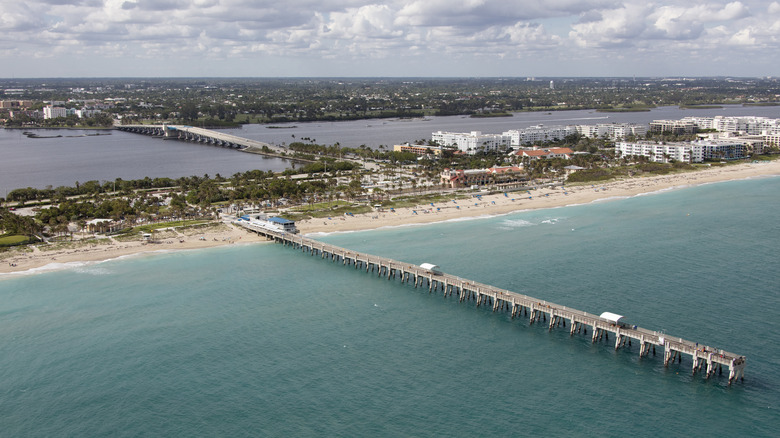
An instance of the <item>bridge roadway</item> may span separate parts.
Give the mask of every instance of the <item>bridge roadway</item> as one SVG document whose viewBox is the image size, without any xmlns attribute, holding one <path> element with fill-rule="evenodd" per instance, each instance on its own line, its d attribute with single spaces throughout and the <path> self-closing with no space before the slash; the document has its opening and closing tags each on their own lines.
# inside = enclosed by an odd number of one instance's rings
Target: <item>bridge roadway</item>
<svg viewBox="0 0 780 438">
<path fill-rule="evenodd" d="M 249 139 L 213 130 L 183 125 L 172 125 L 164 124 L 162 125 L 116 125 L 115 128 L 122 131 L 131 132 L 160 137 L 167 139 L 175 139 L 198 142 L 226 147 L 234 147 L 242 150 L 250 148 L 252 152 L 259 153 L 266 153 L 272 155 L 279 155 L 286 151 L 279 147 L 263 142 Z"/>
<path fill-rule="evenodd" d="M 512 318 L 519 317 L 523 313 L 529 317 L 530 325 L 540 321 L 547 323 L 549 330 L 569 323 L 570 336 L 576 333 L 587 334 L 587 327 L 591 327 L 591 341 L 609 340 L 609 333 L 614 336 L 616 350 L 621 347 L 631 346 L 632 339 L 639 343 L 639 356 L 646 356 L 658 346 L 664 348 L 664 366 L 675 361 L 681 362 L 683 353 L 692 357 L 692 373 L 703 369 L 707 378 L 717 372 L 722 373 L 723 365 L 729 368 L 729 385 L 738 378 L 743 379 L 746 357 L 690 341 L 634 326 L 630 327 L 619 325 L 593 314 L 445 273 L 435 274 L 418 266 L 386 258 L 353 251 L 290 233 L 276 232 L 241 221 L 237 224 L 285 245 L 337 262 L 376 273 L 378 277 L 385 276 L 390 280 L 398 277 L 402 283 L 414 283 L 415 288 L 428 286 L 429 292 L 442 291 L 446 297 L 456 293 L 460 301 L 475 300 L 477 306 L 491 305 L 493 311 L 502 310 L 510 311 Z"/>
</svg>

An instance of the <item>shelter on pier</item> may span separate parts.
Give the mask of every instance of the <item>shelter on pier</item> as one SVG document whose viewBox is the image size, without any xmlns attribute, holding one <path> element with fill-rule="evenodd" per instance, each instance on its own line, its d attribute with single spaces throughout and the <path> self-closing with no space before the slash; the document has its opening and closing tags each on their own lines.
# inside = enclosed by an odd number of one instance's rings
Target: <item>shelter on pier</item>
<svg viewBox="0 0 780 438">
<path fill-rule="evenodd" d="M 624 316 L 620 315 L 610 312 L 603 312 L 600 316 L 600 318 L 605 319 L 611 322 L 617 326 L 624 326 L 625 324 L 623 320 Z"/>
</svg>

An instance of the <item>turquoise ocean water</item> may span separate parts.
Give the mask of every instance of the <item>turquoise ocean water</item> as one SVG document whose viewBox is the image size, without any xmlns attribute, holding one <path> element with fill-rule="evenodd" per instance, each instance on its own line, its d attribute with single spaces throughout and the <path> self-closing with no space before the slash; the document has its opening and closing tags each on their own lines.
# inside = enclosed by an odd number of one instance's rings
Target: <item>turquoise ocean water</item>
<svg viewBox="0 0 780 438">
<path fill-rule="evenodd" d="M 590 338 L 528 322 L 392 281 L 269 243 L 139 256 L 34 275 L 0 277 L 0 436 L 544 436 L 554 434 L 565 436 L 777 436 L 780 417 L 780 283 L 777 252 L 780 242 L 780 177 L 706 185 L 625 199 L 488 218 L 317 237 L 335 244 L 414 263 L 433 262 L 452 273 L 593 313 L 613 310 L 641 326 L 748 356 L 745 381 L 728 387 L 725 376 L 704 380 L 701 374 L 691 376 L 689 359 L 664 369 L 661 355 L 639 359 L 637 346 L 615 352 L 611 343 L 591 344 Z"/>
</svg>

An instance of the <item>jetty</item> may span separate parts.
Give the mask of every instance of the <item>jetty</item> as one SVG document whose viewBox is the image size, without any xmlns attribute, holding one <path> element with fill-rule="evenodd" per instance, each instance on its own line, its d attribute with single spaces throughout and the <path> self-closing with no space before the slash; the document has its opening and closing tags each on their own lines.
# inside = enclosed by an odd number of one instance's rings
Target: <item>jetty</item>
<svg viewBox="0 0 780 438">
<path fill-rule="evenodd" d="M 600 341 L 609 342 L 612 335 L 615 349 L 632 347 L 632 340 L 638 345 L 640 358 L 656 353 L 656 347 L 663 349 L 664 366 L 676 362 L 681 363 L 683 354 L 691 357 L 693 374 L 703 370 L 707 379 L 717 373 L 722 375 L 724 366 L 728 369 L 728 385 L 739 379 L 744 380 L 745 356 L 740 355 L 687 340 L 683 338 L 620 323 L 619 316 L 607 312 L 597 315 L 453 275 L 442 271 L 437 266 L 425 264 L 419 266 L 379 256 L 354 251 L 314 240 L 300 235 L 270 230 L 245 221 L 237 221 L 236 224 L 276 242 L 309 255 L 374 274 L 378 277 L 413 284 L 415 288 L 428 288 L 429 293 L 443 293 L 444 297 L 455 296 L 461 301 L 475 301 L 477 307 L 490 306 L 494 312 L 501 311 L 511 312 L 511 318 L 528 317 L 530 324 L 546 324 L 549 330 L 560 327 L 568 328 L 570 335 L 578 334 L 587 335 L 589 329 L 592 343 Z"/>
</svg>

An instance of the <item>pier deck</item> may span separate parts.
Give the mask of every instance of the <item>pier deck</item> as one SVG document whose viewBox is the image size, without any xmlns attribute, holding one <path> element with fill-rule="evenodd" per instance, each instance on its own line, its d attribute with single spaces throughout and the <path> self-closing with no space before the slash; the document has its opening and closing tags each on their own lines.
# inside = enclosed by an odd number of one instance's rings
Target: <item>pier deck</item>
<svg viewBox="0 0 780 438">
<path fill-rule="evenodd" d="M 490 305 L 493 311 L 503 310 L 511 312 L 512 317 L 528 316 L 530 323 L 546 323 L 551 331 L 555 327 L 565 326 L 568 320 L 570 335 L 581 333 L 586 334 L 590 326 L 592 342 L 603 340 L 609 341 L 609 334 L 613 336 L 615 349 L 631 345 L 631 339 L 638 342 L 640 356 L 646 356 L 651 352 L 655 354 L 656 346 L 664 348 L 664 366 L 676 360 L 681 363 L 683 354 L 691 356 L 693 373 L 703 369 L 707 378 L 727 367 L 729 385 L 738 378 L 744 380 L 745 357 L 737 354 L 703 345 L 681 338 L 634 326 L 626 326 L 583 311 L 442 272 L 432 272 L 415 265 L 339 247 L 297 235 L 272 231 L 243 222 L 237 224 L 285 245 L 323 258 L 382 276 L 408 283 L 413 283 L 415 287 L 427 287 L 430 292 L 441 291 L 446 296 L 457 295 L 460 301 L 475 300 L 477 306 Z"/>
</svg>

